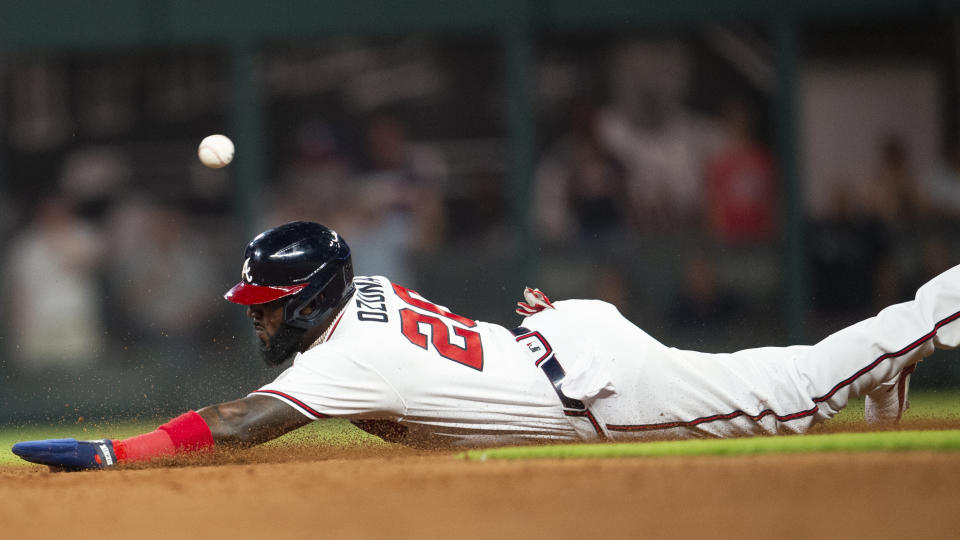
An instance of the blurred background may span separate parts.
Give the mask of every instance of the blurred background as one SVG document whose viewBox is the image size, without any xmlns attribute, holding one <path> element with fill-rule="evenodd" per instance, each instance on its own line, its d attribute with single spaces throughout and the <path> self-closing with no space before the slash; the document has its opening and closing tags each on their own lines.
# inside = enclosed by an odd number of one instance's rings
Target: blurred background
<svg viewBox="0 0 960 540">
<path fill-rule="evenodd" d="M 242 396 L 279 373 L 262 368 L 243 309 L 221 298 L 239 278 L 244 246 L 254 233 L 293 219 L 316 220 L 339 230 L 352 246 L 358 274 L 383 274 L 464 315 L 512 327 L 520 321 L 512 311 L 524 285 L 540 287 L 553 298 L 592 297 L 615 302 L 632 321 L 668 345 L 717 353 L 751 346 L 808 343 L 912 295 L 917 286 L 960 260 L 960 2 L 835 0 L 831 2 L 706 1 L 662 3 L 554 0 L 289 2 L 148 0 L 69 2 L 5 3 L 0 32 L 0 423 L 47 421 L 70 423 L 110 416 L 163 416 Z M 958 355 L 940 352 L 917 370 L 916 387 L 960 387 Z M 212 132 L 228 134 L 237 145 L 236 159 L 225 169 L 207 169 L 195 158 L 198 141 Z"/>
</svg>

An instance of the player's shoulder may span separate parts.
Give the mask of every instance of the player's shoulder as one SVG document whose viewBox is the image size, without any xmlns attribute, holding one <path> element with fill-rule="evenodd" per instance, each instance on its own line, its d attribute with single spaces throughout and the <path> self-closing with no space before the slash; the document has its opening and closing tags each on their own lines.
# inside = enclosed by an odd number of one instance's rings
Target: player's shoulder
<svg viewBox="0 0 960 540">
<path fill-rule="evenodd" d="M 363 363 L 367 357 L 361 343 L 356 340 L 342 339 L 331 339 L 325 342 L 317 344 L 295 356 L 291 367 L 305 368 L 329 369 L 334 365 L 341 364 L 345 365 Z"/>
<path fill-rule="evenodd" d="M 392 281 L 388 277 L 380 275 L 355 275 L 353 278 L 353 282 L 355 286 L 362 286 L 369 287 L 378 285 L 383 286 L 387 286 L 392 285 Z"/>
<path fill-rule="evenodd" d="M 394 296 L 394 283 L 388 277 L 380 275 L 358 275 L 353 277 L 353 283 L 355 290 L 355 296 L 377 297 L 379 295 L 386 297 Z"/>
</svg>

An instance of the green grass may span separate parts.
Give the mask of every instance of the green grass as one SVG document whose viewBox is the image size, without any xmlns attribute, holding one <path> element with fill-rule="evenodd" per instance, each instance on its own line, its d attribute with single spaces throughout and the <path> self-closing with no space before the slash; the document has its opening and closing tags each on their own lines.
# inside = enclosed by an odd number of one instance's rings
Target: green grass
<svg viewBox="0 0 960 540">
<path fill-rule="evenodd" d="M 815 434 L 800 436 L 762 437 L 720 440 L 716 439 L 662 442 L 605 444 L 554 445 L 470 451 L 462 455 L 470 459 L 523 459 L 539 457 L 616 457 L 639 456 L 726 455 L 835 451 L 910 450 L 960 451 L 960 430 L 944 431 L 891 431 L 887 432 Z M 158 419 L 149 421 L 101 422 L 31 426 L 0 426 L 0 466 L 27 465 L 10 452 L 11 445 L 19 441 L 71 437 L 79 439 L 124 438 L 153 430 L 167 419 Z M 326 420 L 308 425 L 268 444 L 273 445 L 306 445 L 346 448 L 387 444 L 341 420 Z M 960 419 L 960 391 L 925 391 L 911 393 L 911 409 L 905 414 L 905 421 Z M 826 425 L 831 428 L 862 425 L 863 400 L 856 400 Z"/>
<path fill-rule="evenodd" d="M 730 439 L 707 439 L 635 443 L 560 445 L 500 448 L 465 452 L 463 456 L 470 460 L 556 458 L 614 458 L 718 455 L 722 456 L 741 455 L 828 452 L 907 451 L 960 451 L 960 430 L 939 431 L 904 431 L 824 434 L 820 435 L 757 437 Z"/>
<path fill-rule="evenodd" d="M 312 423 L 266 444 L 265 446 L 282 446 L 287 445 L 333 447 L 345 448 L 356 447 L 382 446 L 386 447 L 391 445 L 355 427 L 346 420 L 330 419 Z"/>
</svg>

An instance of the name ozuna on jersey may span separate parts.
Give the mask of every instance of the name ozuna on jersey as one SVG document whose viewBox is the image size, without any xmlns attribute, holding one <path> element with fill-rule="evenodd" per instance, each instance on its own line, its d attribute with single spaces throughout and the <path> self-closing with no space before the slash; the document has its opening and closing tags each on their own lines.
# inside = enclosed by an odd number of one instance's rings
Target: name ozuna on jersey
<svg viewBox="0 0 960 540">
<path fill-rule="evenodd" d="M 380 283 L 374 280 L 370 279 L 359 278 L 354 281 L 357 290 L 355 302 L 358 308 L 357 316 L 360 321 L 389 322 L 385 301 L 386 298 L 382 287 Z"/>
</svg>

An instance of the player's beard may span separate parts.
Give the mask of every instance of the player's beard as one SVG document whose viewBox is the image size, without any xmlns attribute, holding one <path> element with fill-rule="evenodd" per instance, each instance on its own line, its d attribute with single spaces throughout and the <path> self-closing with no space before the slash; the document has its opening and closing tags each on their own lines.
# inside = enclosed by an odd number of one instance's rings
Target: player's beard
<svg viewBox="0 0 960 540">
<path fill-rule="evenodd" d="M 279 329 L 269 340 L 267 344 L 258 340 L 259 344 L 259 353 L 263 361 L 270 367 L 278 366 L 293 357 L 298 351 L 304 334 L 307 329 L 296 328 L 286 324 L 281 324 Z"/>
</svg>

